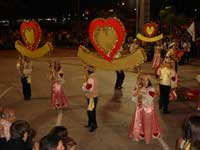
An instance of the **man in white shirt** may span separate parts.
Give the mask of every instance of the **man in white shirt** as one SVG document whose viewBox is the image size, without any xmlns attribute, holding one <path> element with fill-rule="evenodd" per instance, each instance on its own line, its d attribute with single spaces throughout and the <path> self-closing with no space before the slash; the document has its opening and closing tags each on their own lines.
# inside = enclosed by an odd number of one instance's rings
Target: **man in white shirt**
<svg viewBox="0 0 200 150">
<path fill-rule="evenodd" d="M 18 70 L 21 77 L 21 81 L 23 90 L 24 100 L 31 100 L 31 80 L 32 68 L 32 64 L 30 58 L 29 58 L 25 56 L 23 57 L 25 58 L 21 58 L 17 64 L 17 70 Z"/>
<path fill-rule="evenodd" d="M 167 62 L 164 62 L 163 66 L 160 68 L 159 68 L 158 72 L 159 80 L 160 94 L 159 109 L 162 109 L 163 107 L 163 113 L 167 114 L 171 112 L 168 111 L 169 97 L 171 89 L 175 87 L 175 83 L 173 83 L 177 80 L 176 79 L 175 71 L 173 70 L 172 69 L 171 63 Z"/>
<path fill-rule="evenodd" d="M 87 112 L 88 118 L 88 123 L 85 127 L 91 128 L 88 130 L 91 132 L 95 131 L 97 127 L 96 114 L 96 108 L 98 100 L 98 82 L 94 72 L 95 72 L 95 71 L 94 67 L 90 66 L 89 65 L 86 69 L 88 75 L 88 79 L 83 84 L 82 89 L 86 94 L 86 98 L 88 106 Z"/>
</svg>

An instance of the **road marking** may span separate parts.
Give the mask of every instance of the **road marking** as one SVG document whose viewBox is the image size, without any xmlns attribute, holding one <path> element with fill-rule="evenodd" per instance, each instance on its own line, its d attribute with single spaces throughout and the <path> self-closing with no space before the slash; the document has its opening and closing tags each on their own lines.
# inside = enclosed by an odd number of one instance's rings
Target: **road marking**
<svg viewBox="0 0 200 150">
<path fill-rule="evenodd" d="M 158 140 L 164 149 L 165 150 L 170 150 L 169 146 L 168 145 L 162 138 L 158 138 Z"/>
<path fill-rule="evenodd" d="M 12 86 L 6 89 L 6 90 L 1 93 L 0 98 L 0 99 L 9 91 L 13 88 Z"/>
<path fill-rule="evenodd" d="M 70 78 L 74 80 L 80 79 L 84 79 L 84 77 L 82 76 L 74 76 Z"/>
<path fill-rule="evenodd" d="M 63 110 L 59 110 L 57 118 L 56 126 L 60 126 L 62 121 L 63 115 Z"/>
</svg>

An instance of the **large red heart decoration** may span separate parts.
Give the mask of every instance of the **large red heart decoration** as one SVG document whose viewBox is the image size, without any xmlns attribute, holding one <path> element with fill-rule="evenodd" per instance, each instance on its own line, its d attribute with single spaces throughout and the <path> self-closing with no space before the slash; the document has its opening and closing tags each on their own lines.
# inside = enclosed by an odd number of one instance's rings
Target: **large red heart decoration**
<svg viewBox="0 0 200 150">
<path fill-rule="evenodd" d="M 94 19 L 90 24 L 89 29 L 89 34 L 90 40 L 92 44 L 94 47 L 103 58 L 110 62 L 112 61 L 113 57 L 118 51 L 122 45 L 124 41 L 125 37 L 125 30 L 124 26 L 120 20 L 115 18 L 101 19 L 103 18 L 96 18 L 98 19 Z"/>
<path fill-rule="evenodd" d="M 20 33 L 24 42 L 25 43 L 27 48 L 33 51 L 37 48 L 40 41 L 41 35 L 41 29 L 39 25 L 36 21 L 25 21 L 24 23 L 23 21 L 20 27 Z"/>
<path fill-rule="evenodd" d="M 156 23 L 152 22 L 153 23 L 148 23 L 144 24 L 144 32 L 146 36 L 151 37 L 155 35 L 156 34 L 157 34 L 158 29 L 158 25 Z"/>
</svg>

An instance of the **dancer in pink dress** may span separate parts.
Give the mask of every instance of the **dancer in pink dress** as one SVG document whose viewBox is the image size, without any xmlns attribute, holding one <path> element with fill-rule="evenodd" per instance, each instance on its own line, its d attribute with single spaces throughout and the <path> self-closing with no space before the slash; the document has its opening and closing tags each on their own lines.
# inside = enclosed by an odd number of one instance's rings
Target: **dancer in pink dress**
<svg viewBox="0 0 200 150">
<path fill-rule="evenodd" d="M 156 73 L 158 68 L 160 67 L 162 60 L 161 56 L 161 52 L 163 48 L 162 43 L 160 42 L 158 42 L 154 49 L 154 55 L 152 63 L 152 68 L 155 69 L 155 73 Z"/>
<path fill-rule="evenodd" d="M 138 82 L 136 87 L 133 91 L 133 95 L 132 100 L 136 102 L 136 108 L 131 124 L 129 132 L 129 137 L 135 140 L 136 141 L 140 141 L 138 140 L 144 139 L 147 144 L 151 141 L 152 138 L 156 138 L 160 137 L 161 133 L 160 123 L 159 123 L 153 101 L 155 97 L 155 90 L 152 86 L 148 76 L 142 76 L 138 78 Z"/>
<path fill-rule="evenodd" d="M 68 97 L 65 96 L 64 91 L 64 73 L 62 69 L 61 70 L 61 66 L 60 62 L 56 61 L 55 61 L 52 66 L 52 70 L 50 76 L 50 77 L 52 81 L 51 92 L 51 104 L 52 108 L 57 109 L 62 109 L 69 106 L 69 101 Z"/>
</svg>

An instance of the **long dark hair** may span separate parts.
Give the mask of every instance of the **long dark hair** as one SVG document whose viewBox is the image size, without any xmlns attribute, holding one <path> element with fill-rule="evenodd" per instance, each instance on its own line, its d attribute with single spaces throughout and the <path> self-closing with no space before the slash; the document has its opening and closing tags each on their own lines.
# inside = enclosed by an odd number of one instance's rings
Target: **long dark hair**
<svg viewBox="0 0 200 150">
<path fill-rule="evenodd" d="M 194 116 L 190 116 L 186 121 L 184 125 L 184 137 L 186 140 L 190 140 L 191 142 L 191 148 L 193 149 L 198 148 L 196 149 L 200 149 L 200 116 L 198 115 L 192 115 Z"/>
<path fill-rule="evenodd" d="M 53 135 L 57 135 L 63 139 L 66 139 L 68 136 L 68 131 L 66 127 L 62 126 L 54 126 L 56 127 L 52 128 L 49 134 Z"/>
<path fill-rule="evenodd" d="M 18 120 L 13 123 L 12 124 L 10 128 L 11 139 L 23 139 L 23 137 L 26 132 L 29 133 L 30 129 L 30 124 L 26 121 L 22 120 Z"/>
<path fill-rule="evenodd" d="M 39 150 L 56 150 L 56 148 L 58 145 L 61 140 L 62 142 L 62 139 L 57 135 L 51 135 L 49 134 L 45 136 L 40 139 Z"/>
</svg>

